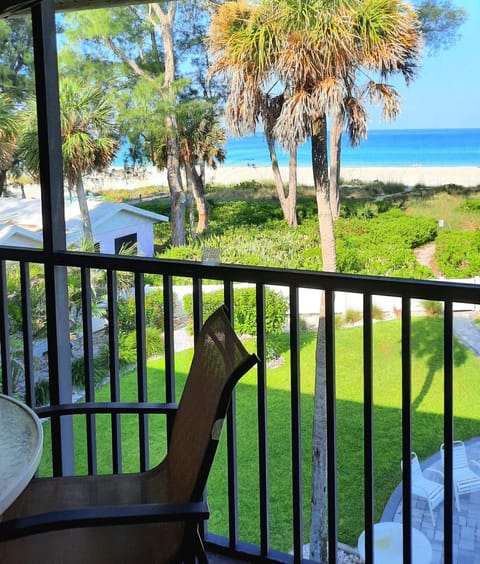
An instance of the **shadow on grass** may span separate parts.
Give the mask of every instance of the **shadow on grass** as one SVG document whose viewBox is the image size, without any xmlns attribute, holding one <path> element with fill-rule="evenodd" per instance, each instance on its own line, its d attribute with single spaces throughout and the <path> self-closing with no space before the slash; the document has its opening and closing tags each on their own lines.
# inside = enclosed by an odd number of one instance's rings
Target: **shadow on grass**
<svg viewBox="0 0 480 564">
<path fill-rule="evenodd" d="M 412 400 L 412 409 L 416 410 L 428 393 L 432 385 L 436 373 L 440 373 L 444 368 L 444 354 L 443 337 L 444 325 L 443 318 L 422 318 L 413 320 L 411 338 L 412 355 L 420 359 L 424 360 L 428 370 L 421 389 L 417 396 Z M 467 358 L 467 349 L 454 338 L 454 343 L 453 358 L 454 368 L 457 368 L 465 363 Z"/>
</svg>

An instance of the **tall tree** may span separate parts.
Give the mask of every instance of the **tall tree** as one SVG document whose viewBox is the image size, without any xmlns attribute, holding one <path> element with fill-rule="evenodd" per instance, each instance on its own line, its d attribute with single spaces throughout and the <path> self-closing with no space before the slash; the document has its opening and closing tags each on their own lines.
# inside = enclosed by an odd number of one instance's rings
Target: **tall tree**
<svg viewBox="0 0 480 564">
<path fill-rule="evenodd" d="M 0 94 L 0 196 L 3 196 L 5 192 L 7 173 L 13 164 L 17 145 L 17 135 L 19 127 L 19 119 L 18 112 L 15 112 L 12 100 L 6 94 Z"/>
<path fill-rule="evenodd" d="M 114 84 L 116 89 L 128 91 L 141 82 L 148 83 L 151 95 L 157 99 L 156 105 L 164 119 L 157 137 L 166 135 L 166 168 L 171 200 L 172 245 L 181 245 L 185 243 L 185 208 L 186 200 L 180 172 L 180 152 L 176 107 L 179 103 L 178 72 L 175 50 L 180 46 L 183 50 L 182 55 L 192 47 L 185 34 L 177 39 L 178 17 L 185 18 L 190 12 L 183 3 L 173 1 L 88 12 L 76 13 L 65 18 L 66 40 L 64 60 L 68 63 L 67 50 L 78 53 L 78 45 L 82 46 L 81 51 L 88 56 L 84 62 L 84 71 L 93 73 L 93 62 L 108 62 L 109 69 L 116 78 L 108 80 L 104 70 L 95 72 L 101 79 Z M 136 123 L 132 126 L 124 121 L 127 137 L 141 132 Z M 129 101 L 129 112 L 133 112 L 135 101 L 140 108 L 144 102 L 139 99 Z M 195 28 L 191 43 L 199 46 L 198 32 Z M 139 144 L 132 138 L 134 145 Z M 159 122 L 154 116 L 153 121 Z"/>
<path fill-rule="evenodd" d="M 333 217 L 330 199 L 329 167 L 327 149 L 327 115 L 345 114 L 351 133 L 356 134 L 365 127 L 365 112 L 357 91 L 356 73 L 362 69 L 379 72 L 382 76 L 401 71 L 408 79 L 413 76 L 421 45 L 421 38 L 416 15 L 409 5 L 399 0 L 363 0 L 330 2 L 326 0 L 307 0 L 300 3 L 287 0 L 262 0 L 251 7 L 246 1 L 233 2 L 220 8 L 211 26 L 216 34 L 215 24 L 222 26 L 222 19 L 236 8 L 241 17 L 227 18 L 229 35 L 222 48 L 213 32 L 212 36 L 216 49 L 218 70 L 232 58 L 239 66 L 243 63 L 246 74 L 241 85 L 234 83 L 239 74 L 232 73 L 231 90 L 239 93 L 238 106 L 247 116 L 255 107 L 260 83 L 267 85 L 277 82 L 282 85 L 283 101 L 273 128 L 274 137 L 288 150 L 293 150 L 309 136 L 312 144 L 312 166 L 317 204 L 323 271 L 336 271 L 336 253 Z M 327 557 L 326 502 L 326 386 L 327 380 L 325 303 L 322 299 L 318 324 L 312 464 L 312 507 L 310 545 L 310 558 L 325 562 Z M 396 98 L 385 84 L 378 85 L 368 80 L 367 89 L 372 97 L 386 93 L 387 104 L 395 104 Z M 257 49 L 262 55 L 256 58 L 251 56 L 250 49 Z M 225 51 L 224 62 L 219 64 Z"/>
<path fill-rule="evenodd" d="M 296 207 L 297 192 L 296 171 L 296 147 L 290 148 L 289 182 L 287 186 L 283 180 L 278 161 L 274 128 L 283 106 L 286 97 L 282 91 L 276 92 L 271 80 L 272 70 L 266 66 L 270 64 L 271 52 L 275 44 L 272 29 L 265 21 L 265 11 L 244 1 L 226 3 L 217 12 L 212 21 L 209 36 L 209 45 L 213 60 L 209 72 L 210 76 L 223 75 L 228 82 L 228 94 L 225 110 L 227 128 L 234 134 L 240 136 L 255 132 L 258 122 L 261 120 L 268 147 L 277 196 L 286 222 L 291 226 L 297 226 Z"/>
<path fill-rule="evenodd" d="M 421 30 L 428 48 L 431 52 L 448 48 L 456 42 L 459 36 L 459 29 L 467 17 L 466 9 L 455 7 L 450 0 L 422 0 L 415 3 L 417 12 L 421 27 Z"/>
<path fill-rule="evenodd" d="M 33 92 L 34 83 L 33 80 L 33 45 L 30 18 L 19 16 L 6 19 L 0 19 L 0 91 L 6 94 L 17 104 L 24 102 L 29 94 Z"/>
<path fill-rule="evenodd" d="M 85 239 L 93 242 L 93 237 L 83 180 L 83 176 L 94 171 L 102 171 L 110 165 L 114 158 L 119 145 L 113 118 L 113 110 L 102 90 L 70 80 L 65 80 L 60 83 L 60 113 L 62 140 L 62 151 L 64 175 L 69 190 L 75 190 L 83 223 Z M 32 103 L 19 143 L 19 149 L 28 170 L 34 174 L 38 174 L 39 166 L 38 138 L 35 111 Z"/>
<path fill-rule="evenodd" d="M 181 165 L 184 169 L 188 187 L 192 194 L 195 202 L 198 215 L 197 227 L 194 231 L 195 235 L 202 233 L 208 228 L 209 214 L 208 203 L 205 194 L 205 177 L 204 173 L 205 165 L 215 169 L 218 163 L 224 162 L 225 154 L 223 146 L 226 140 L 225 134 L 219 123 L 213 107 L 210 103 L 198 99 L 181 104 L 177 109 L 177 115 Z"/>
</svg>

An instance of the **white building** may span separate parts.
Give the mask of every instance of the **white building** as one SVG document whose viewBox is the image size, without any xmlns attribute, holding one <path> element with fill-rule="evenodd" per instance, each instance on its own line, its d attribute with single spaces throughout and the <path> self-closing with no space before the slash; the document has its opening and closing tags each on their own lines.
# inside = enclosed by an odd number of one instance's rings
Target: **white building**
<svg viewBox="0 0 480 564">
<path fill-rule="evenodd" d="M 153 223 L 169 221 L 166 216 L 150 212 L 128 204 L 89 200 L 88 204 L 94 241 L 101 253 L 117 254 L 123 244 L 136 243 L 138 255 L 149 257 L 154 255 Z M 42 234 L 42 226 L 41 203 L 39 199 L 0 198 L 0 245 L 30 247 L 41 248 L 43 243 Z M 77 201 L 65 204 L 66 236 L 68 246 L 78 246 L 83 236 L 83 226 Z"/>
</svg>

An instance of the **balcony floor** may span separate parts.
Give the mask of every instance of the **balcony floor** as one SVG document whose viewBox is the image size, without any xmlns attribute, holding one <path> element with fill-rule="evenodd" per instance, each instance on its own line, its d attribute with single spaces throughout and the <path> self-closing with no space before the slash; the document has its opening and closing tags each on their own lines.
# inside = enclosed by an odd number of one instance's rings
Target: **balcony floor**
<svg viewBox="0 0 480 564">
<path fill-rule="evenodd" d="M 461 512 L 457 511 L 454 504 L 453 519 L 454 561 L 460 564 L 480 564 L 480 491 L 460 496 Z M 433 526 L 427 503 L 414 496 L 412 500 L 412 525 L 422 531 L 432 544 L 433 555 L 432 564 L 443 564 L 444 560 L 443 549 L 444 534 L 443 530 L 444 508 L 443 503 L 434 510 L 435 526 Z M 402 521 L 402 499 L 399 485 L 392 495 L 382 516 L 382 521 Z M 480 437 L 465 442 L 469 459 L 480 461 Z M 425 465 L 442 471 L 443 470 L 439 451 L 427 460 Z"/>
</svg>

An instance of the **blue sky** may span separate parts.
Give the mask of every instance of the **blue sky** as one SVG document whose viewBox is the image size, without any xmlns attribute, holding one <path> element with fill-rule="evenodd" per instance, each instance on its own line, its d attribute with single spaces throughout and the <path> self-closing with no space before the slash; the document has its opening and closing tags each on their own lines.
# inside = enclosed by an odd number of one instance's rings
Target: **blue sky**
<svg viewBox="0 0 480 564">
<path fill-rule="evenodd" d="M 399 81 L 395 83 L 402 97 L 402 113 L 394 122 L 386 123 L 376 116 L 376 111 L 371 111 L 370 129 L 401 129 L 442 128 L 480 128 L 480 0 L 456 0 L 455 5 L 464 8 L 468 14 L 467 20 L 460 29 L 461 37 L 453 47 L 424 57 L 417 79 L 407 87 Z"/>
</svg>

